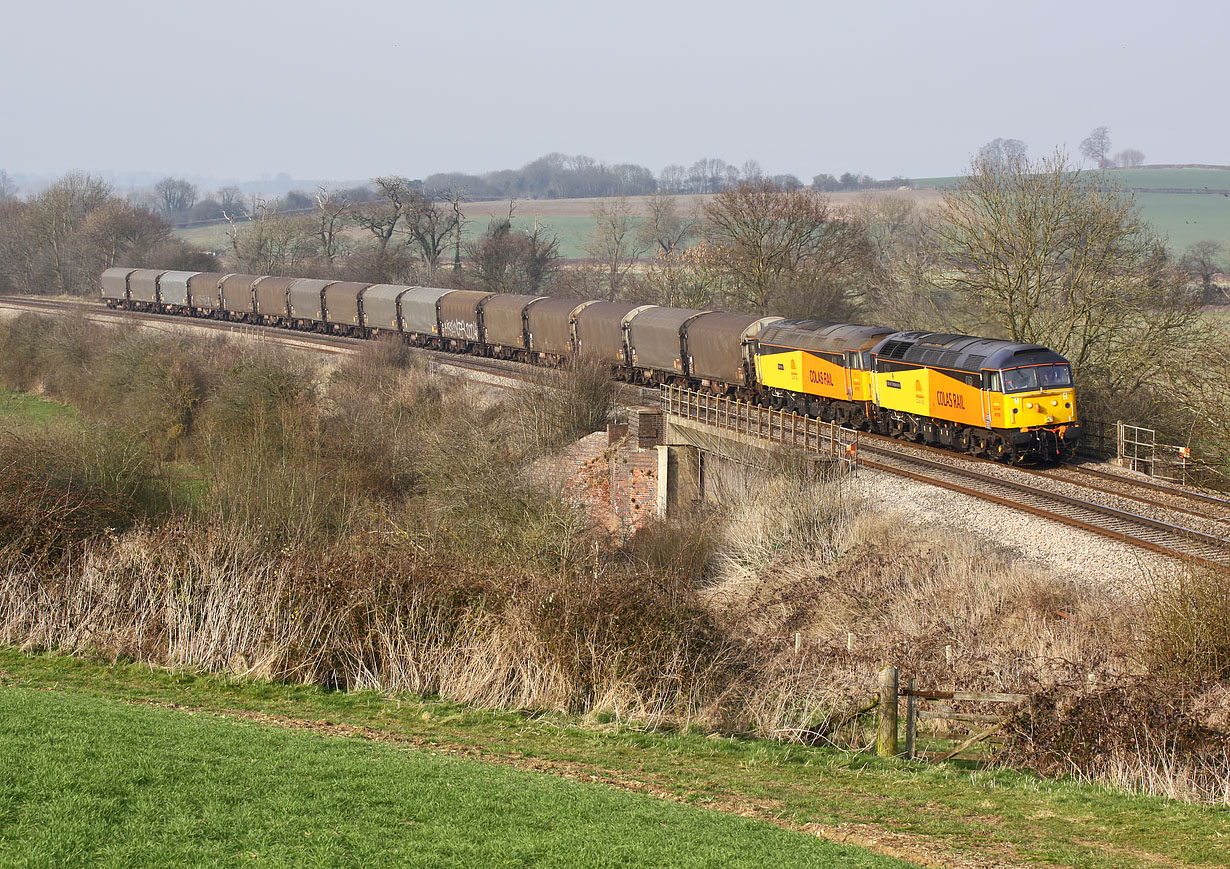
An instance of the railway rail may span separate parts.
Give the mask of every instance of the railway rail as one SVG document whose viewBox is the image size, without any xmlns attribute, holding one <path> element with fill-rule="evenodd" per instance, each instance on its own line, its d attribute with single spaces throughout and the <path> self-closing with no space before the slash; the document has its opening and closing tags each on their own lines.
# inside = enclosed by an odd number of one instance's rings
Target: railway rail
<svg viewBox="0 0 1230 869">
<path fill-rule="evenodd" d="M 860 466 L 924 482 L 1166 555 L 1200 563 L 1230 566 L 1230 539 L 1175 522 L 1167 522 L 1083 498 L 1057 493 L 1024 482 L 976 470 L 976 463 L 954 455 L 943 461 L 927 457 L 909 445 L 857 432 L 814 419 L 676 387 L 662 387 L 662 400 L 665 413 L 778 445 L 804 449 L 812 453 L 849 455 Z"/>
</svg>

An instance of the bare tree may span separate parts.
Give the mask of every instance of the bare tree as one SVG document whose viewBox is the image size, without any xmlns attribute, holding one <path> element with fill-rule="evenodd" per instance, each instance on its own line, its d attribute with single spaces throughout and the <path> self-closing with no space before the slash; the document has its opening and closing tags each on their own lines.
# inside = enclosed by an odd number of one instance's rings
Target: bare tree
<svg viewBox="0 0 1230 869">
<path fill-rule="evenodd" d="M 300 264 L 313 259 L 317 253 L 317 228 L 315 215 L 284 215 L 275 208 L 258 201 L 252 210 L 251 220 L 241 221 L 228 216 L 228 232 L 233 258 L 237 267 L 243 271 L 258 274 L 293 274 Z"/>
<path fill-rule="evenodd" d="M 507 217 L 492 220 L 483 236 L 467 246 L 471 270 L 480 286 L 494 292 L 534 293 L 541 292 L 558 269 L 559 249 L 558 239 L 536 223 L 532 231 L 514 229 L 511 222 L 515 212 L 515 203 L 510 202 Z"/>
<path fill-rule="evenodd" d="M 17 188 L 15 184 L 4 170 L 0 170 L 0 201 L 11 199 L 15 197 L 17 193 Z"/>
<path fill-rule="evenodd" d="M 595 225 L 585 249 L 603 268 L 607 300 L 614 300 L 619 294 L 624 278 L 639 258 L 643 256 L 648 246 L 637 232 L 637 223 L 626 196 L 613 199 L 601 199 L 592 208 Z"/>
<path fill-rule="evenodd" d="M 198 193 L 197 187 L 184 179 L 170 177 L 166 177 L 157 182 L 154 187 L 155 194 L 159 209 L 164 215 L 169 217 L 183 214 L 190 210 L 197 199 Z"/>
<path fill-rule="evenodd" d="M 978 158 L 1000 167 L 1005 167 L 1018 160 L 1025 158 L 1028 146 L 1022 140 L 998 138 L 983 145 L 978 152 Z"/>
<path fill-rule="evenodd" d="M 943 203 L 934 232 L 944 260 L 931 278 L 936 286 L 951 293 L 958 303 L 980 310 L 991 328 L 1001 329 L 1013 340 L 1041 343 L 1066 356 L 1087 375 L 1124 394 L 1141 386 L 1171 362 L 1174 352 L 1193 343 L 1199 319 L 1192 296 L 1171 266 L 1165 248 L 1142 217 L 1134 201 L 1100 178 L 1089 178 L 1059 153 L 1035 163 L 1020 161 L 1006 171 L 977 157 L 956 187 L 943 191 Z"/>
<path fill-rule="evenodd" d="M 105 204 L 110 199 L 111 189 L 104 181 L 82 173 L 73 172 L 43 191 L 31 201 L 30 225 L 35 237 L 50 258 L 54 289 L 60 293 L 71 293 L 80 283 L 78 271 L 80 265 L 74 245 L 77 230 L 88 214 Z"/>
<path fill-rule="evenodd" d="M 1224 246 L 1220 243 L 1212 240 L 1202 240 L 1194 243 L 1186 248 L 1179 262 L 1179 266 L 1190 276 L 1200 281 L 1203 303 L 1210 303 L 1227 296 L 1227 291 L 1215 282 L 1216 276 L 1222 273 L 1226 267 L 1223 263 Z"/>
<path fill-rule="evenodd" d="M 439 202 L 419 191 L 413 191 L 406 205 L 405 228 L 411 246 L 415 248 L 428 275 L 434 274 L 447 247 L 455 242 L 459 211 L 456 203 Z"/>
<path fill-rule="evenodd" d="M 465 188 L 450 187 L 441 194 L 441 198 L 450 204 L 453 215 L 453 230 L 454 236 L 453 245 L 454 255 L 452 268 L 455 273 L 461 271 L 461 256 L 463 231 L 468 221 L 462 210 L 462 204 L 465 200 Z"/>
<path fill-rule="evenodd" d="M 1087 159 L 1091 161 L 1100 169 L 1110 168 L 1113 164 L 1109 157 L 1111 146 L 1111 142 L 1107 126 L 1102 126 L 1094 129 L 1080 144 L 1080 152 Z"/>
<path fill-rule="evenodd" d="M 870 250 L 864 229 L 855 219 L 834 214 L 826 197 L 811 189 L 788 190 L 762 179 L 720 193 L 704 207 L 704 236 L 739 296 L 730 300 L 742 308 L 759 313 L 780 313 L 791 316 L 846 316 L 857 306 L 860 290 L 858 276 L 870 264 Z"/>
<path fill-rule="evenodd" d="M 328 190 L 324 187 L 318 187 L 315 199 L 316 204 L 317 236 L 319 240 L 321 253 L 329 264 L 333 263 L 336 257 L 342 252 L 344 237 L 343 233 L 353 203 L 346 194 Z"/>
<path fill-rule="evenodd" d="M 380 254 L 386 253 L 390 242 L 399 229 L 415 196 L 409 180 L 400 176 L 383 176 L 374 179 L 379 198 L 376 202 L 355 204 L 352 213 L 355 223 L 373 236 Z"/>
<path fill-rule="evenodd" d="M 231 186 L 221 187 L 214 195 L 214 198 L 222 209 L 225 212 L 234 214 L 241 210 L 244 204 L 244 195 L 237 187 Z"/>
<path fill-rule="evenodd" d="M 646 292 L 642 301 L 667 306 L 699 309 L 715 305 L 724 295 L 726 277 L 722 262 L 705 242 L 701 241 L 692 247 L 676 249 L 668 253 L 661 250 L 644 272 L 642 284 Z"/>
<path fill-rule="evenodd" d="M 1114 161 L 1118 166 L 1126 168 L 1135 168 L 1143 165 L 1145 158 L 1145 154 L 1140 150 L 1133 148 L 1129 148 L 1119 152 L 1115 156 Z"/>
<path fill-rule="evenodd" d="M 113 198 L 86 215 L 80 227 L 80 239 L 84 256 L 91 264 L 88 269 L 91 273 L 105 270 L 119 264 L 122 256 L 129 262 L 142 260 L 146 252 L 170 237 L 170 225 L 159 215 L 118 199 Z"/>
<path fill-rule="evenodd" d="M 695 231 L 696 217 L 681 216 L 678 211 L 677 201 L 674 196 L 656 192 L 645 201 L 647 214 L 639 223 L 637 227 L 638 240 L 646 248 L 656 248 L 660 254 L 670 255 L 692 237 Z"/>
</svg>

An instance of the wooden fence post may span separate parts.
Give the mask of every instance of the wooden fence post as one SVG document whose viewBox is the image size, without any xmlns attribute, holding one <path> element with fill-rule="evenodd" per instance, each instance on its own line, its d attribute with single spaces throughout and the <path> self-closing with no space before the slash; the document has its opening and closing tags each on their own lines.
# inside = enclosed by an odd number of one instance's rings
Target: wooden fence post
<svg viewBox="0 0 1230 869">
<path fill-rule="evenodd" d="M 913 692 L 915 686 L 914 679 L 912 678 L 906 682 L 907 694 L 906 714 L 907 718 L 906 727 L 906 757 L 912 760 L 916 754 L 917 708 L 917 699 Z"/>
<path fill-rule="evenodd" d="M 882 669 L 879 674 L 880 697 L 879 702 L 879 721 L 877 737 L 877 754 L 882 757 L 893 757 L 897 755 L 898 735 L 898 699 L 899 689 L 897 668 L 889 666 Z"/>
</svg>

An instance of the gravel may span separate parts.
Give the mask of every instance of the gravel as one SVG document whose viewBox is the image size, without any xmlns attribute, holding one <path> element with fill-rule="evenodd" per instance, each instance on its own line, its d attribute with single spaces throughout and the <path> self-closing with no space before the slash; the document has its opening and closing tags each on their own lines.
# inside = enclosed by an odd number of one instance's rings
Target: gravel
<svg viewBox="0 0 1230 869">
<path fill-rule="evenodd" d="M 896 512 L 923 534 L 930 528 L 944 528 L 985 540 L 989 549 L 1000 548 L 1016 553 L 1019 559 L 1062 576 L 1095 581 L 1119 588 L 1131 587 L 1152 576 L 1168 574 L 1177 569 L 1177 563 L 1172 559 L 1080 529 L 920 482 L 865 468 L 856 471 L 849 483 L 853 495 L 864 498 L 865 503 Z"/>
</svg>

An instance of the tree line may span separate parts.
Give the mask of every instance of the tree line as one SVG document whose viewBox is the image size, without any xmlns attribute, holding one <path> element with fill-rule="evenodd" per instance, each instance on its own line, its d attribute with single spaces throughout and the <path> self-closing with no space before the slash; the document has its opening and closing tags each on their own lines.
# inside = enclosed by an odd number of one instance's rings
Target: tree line
<svg viewBox="0 0 1230 869">
<path fill-rule="evenodd" d="M 1225 339 L 1209 329 L 1201 305 L 1230 302 L 1224 287 L 1224 251 L 1216 241 L 1202 241 L 1176 257 L 1141 215 L 1135 201 L 1099 172 L 1087 173 L 1060 152 L 1036 161 L 1001 149 L 981 152 L 933 211 L 898 197 L 869 194 L 840 207 L 814 187 L 794 187 L 763 176 L 724 188 L 697 207 L 661 191 L 635 202 L 626 197 L 597 198 L 584 261 L 562 261 L 558 239 L 547 225 L 517 220 L 515 202 L 481 228 L 466 214 L 467 196 L 456 187 L 433 193 L 417 180 L 383 175 L 361 191 L 318 189 L 302 212 L 259 201 L 230 218 L 227 249 L 210 256 L 172 237 L 165 215 L 115 196 L 106 183 L 74 172 L 34 197 L 0 200 L 0 288 L 9 292 L 94 294 L 99 272 L 114 264 L 346 279 L 630 301 L 990 335 L 1045 344 L 1071 359 L 1081 379 L 1084 413 L 1091 418 L 1123 418 L 1157 427 L 1175 442 L 1201 441 L 1206 454 L 1230 453 L 1230 367 L 1225 364 Z"/>
</svg>

